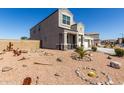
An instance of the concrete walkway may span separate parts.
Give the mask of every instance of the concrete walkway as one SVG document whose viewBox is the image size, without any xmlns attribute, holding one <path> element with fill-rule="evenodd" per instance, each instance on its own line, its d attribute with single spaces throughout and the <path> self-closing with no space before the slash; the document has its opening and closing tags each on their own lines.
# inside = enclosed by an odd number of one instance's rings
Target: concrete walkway
<svg viewBox="0 0 124 93">
<path fill-rule="evenodd" d="M 105 53 L 112 55 L 115 55 L 115 53 L 114 49 L 110 48 L 99 48 L 98 46 L 97 51 Z"/>
</svg>

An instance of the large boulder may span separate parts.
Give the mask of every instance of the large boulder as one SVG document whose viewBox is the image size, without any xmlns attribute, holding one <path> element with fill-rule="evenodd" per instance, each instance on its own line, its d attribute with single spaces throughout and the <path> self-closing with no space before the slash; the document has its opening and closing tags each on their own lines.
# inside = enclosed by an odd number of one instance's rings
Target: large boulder
<svg viewBox="0 0 124 93">
<path fill-rule="evenodd" d="M 110 67 L 118 69 L 122 68 L 121 67 L 121 63 L 120 63 L 116 61 L 111 61 L 110 63 Z"/>
</svg>

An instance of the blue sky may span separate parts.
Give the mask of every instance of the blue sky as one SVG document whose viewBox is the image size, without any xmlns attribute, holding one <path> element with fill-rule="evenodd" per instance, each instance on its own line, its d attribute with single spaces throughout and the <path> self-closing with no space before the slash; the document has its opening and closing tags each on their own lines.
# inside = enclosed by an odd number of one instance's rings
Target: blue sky
<svg viewBox="0 0 124 93">
<path fill-rule="evenodd" d="M 100 38 L 103 39 L 111 39 L 121 37 L 121 34 L 119 33 L 124 33 L 124 9 L 105 9 L 107 8 L 103 9 L 95 8 L 97 9 L 91 8 L 70 8 L 72 9 L 68 9 L 74 14 L 74 20 L 77 22 L 82 22 L 85 26 L 85 31 L 88 32 L 99 32 L 100 34 Z M 33 8 L 35 9 L 31 8 L 27 9 L 23 8 L 21 9 L 17 8 L 9 9 L 2 9 L 1 7 L 0 12 L 0 39 L 20 39 L 21 36 L 28 36 L 29 38 L 29 32 L 30 28 L 40 21 L 42 20 L 57 9 L 54 8 L 40 8 L 42 9 Z"/>
</svg>

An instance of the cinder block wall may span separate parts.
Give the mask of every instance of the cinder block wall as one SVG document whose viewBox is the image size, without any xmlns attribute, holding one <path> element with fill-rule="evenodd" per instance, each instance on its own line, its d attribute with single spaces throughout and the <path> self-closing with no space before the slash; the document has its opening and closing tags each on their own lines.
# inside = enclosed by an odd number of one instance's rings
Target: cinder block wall
<svg viewBox="0 0 124 93">
<path fill-rule="evenodd" d="M 13 47 L 13 48 L 17 49 L 15 48 L 24 49 L 36 49 L 40 48 L 40 41 L 38 40 L 0 40 L 0 50 L 1 52 L 4 48 L 5 50 L 10 41 L 14 46 Z"/>
</svg>

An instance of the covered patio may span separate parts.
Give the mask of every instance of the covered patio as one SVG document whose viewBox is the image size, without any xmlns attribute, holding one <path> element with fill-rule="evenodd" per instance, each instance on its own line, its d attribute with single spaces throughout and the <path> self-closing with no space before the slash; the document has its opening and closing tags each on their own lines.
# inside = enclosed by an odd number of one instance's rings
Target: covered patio
<svg viewBox="0 0 124 93">
<path fill-rule="evenodd" d="M 62 50 L 75 49 L 76 47 L 83 46 L 83 35 L 78 33 L 77 31 L 65 30 L 64 33 L 62 33 L 59 39 L 59 46 L 58 44 L 59 48 L 60 49 Z"/>
</svg>

